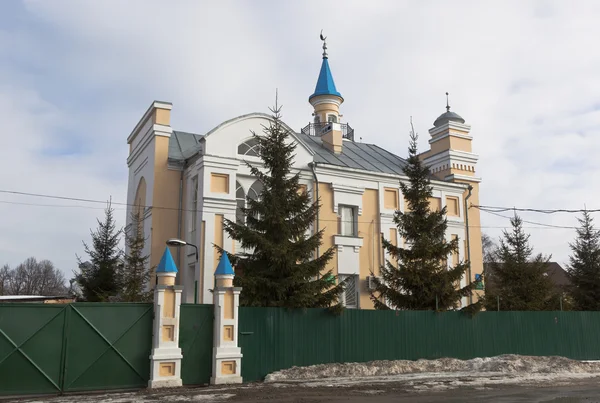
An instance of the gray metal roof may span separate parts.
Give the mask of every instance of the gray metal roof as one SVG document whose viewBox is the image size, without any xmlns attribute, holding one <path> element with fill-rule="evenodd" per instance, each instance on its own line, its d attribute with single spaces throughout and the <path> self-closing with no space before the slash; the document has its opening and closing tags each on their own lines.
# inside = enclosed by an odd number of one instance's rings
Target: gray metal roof
<svg viewBox="0 0 600 403">
<path fill-rule="evenodd" d="M 309 147 L 314 153 L 314 162 L 374 172 L 402 175 L 406 160 L 375 145 L 344 140 L 341 154 L 335 154 L 323 146 L 321 138 L 300 133 L 295 133 L 298 139 Z M 187 132 L 174 131 L 169 141 L 169 149 L 168 156 L 170 160 L 182 162 L 196 154 L 200 149 L 200 139 L 205 136 Z"/>
<path fill-rule="evenodd" d="M 344 140 L 342 148 L 342 152 L 338 154 L 333 153 L 323 146 L 321 137 L 307 135 L 300 133 L 296 135 L 310 147 L 315 152 L 314 161 L 318 163 L 322 163 L 374 172 L 393 174 L 403 174 L 403 168 L 406 164 L 405 160 L 373 144 L 359 143 Z"/>
<path fill-rule="evenodd" d="M 200 149 L 200 145 L 199 141 L 203 136 L 197 134 L 179 131 L 173 131 L 172 135 L 169 140 L 169 144 L 168 159 L 176 161 L 184 161 L 197 153 Z"/>
</svg>

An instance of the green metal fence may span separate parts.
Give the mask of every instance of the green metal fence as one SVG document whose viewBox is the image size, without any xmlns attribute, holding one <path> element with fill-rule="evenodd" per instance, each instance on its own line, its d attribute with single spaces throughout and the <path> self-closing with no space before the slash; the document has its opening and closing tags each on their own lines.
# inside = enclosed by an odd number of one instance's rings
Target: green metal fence
<svg viewBox="0 0 600 403">
<path fill-rule="evenodd" d="M 338 362 L 364 362 L 374 360 L 455 358 L 464 359 L 510 354 L 543 356 L 556 355 L 577 359 L 600 359 L 600 312 L 482 312 L 472 317 L 459 312 L 438 313 L 421 311 L 402 311 L 345 310 L 340 317 L 321 309 L 291 310 L 276 308 L 255 308 L 241 307 L 239 311 L 240 345 L 242 349 L 242 375 L 245 381 L 261 380 L 270 372 L 291 367 Z"/>
<path fill-rule="evenodd" d="M 12 304 L 0 304 L 0 391 L 0 395 L 43 394 L 77 391 L 119 389 L 146 387 L 149 379 L 153 309 L 153 304 L 76 303 L 67 305 L 43 304 Z"/>
<path fill-rule="evenodd" d="M 183 354 L 181 376 L 184 385 L 197 385 L 209 383 L 212 371 L 213 330 L 214 314 L 214 306 L 201 304 L 182 304 L 180 311 L 180 327 L 179 344 Z"/>
</svg>

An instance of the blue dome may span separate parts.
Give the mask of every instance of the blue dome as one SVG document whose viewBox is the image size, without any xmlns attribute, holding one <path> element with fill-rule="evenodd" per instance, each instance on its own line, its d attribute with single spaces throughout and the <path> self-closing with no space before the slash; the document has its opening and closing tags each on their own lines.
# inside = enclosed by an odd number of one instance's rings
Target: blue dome
<svg viewBox="0 0 600 403">
<path fill-rule="evenodd" d="M 223 252 L 216 270 L 214 274 L 217 275 L 234 275 L 234 271 L 227 254 L 224 250 Z"/>
<path fill-rule="evenodd" d="M 309 97 L 309 101 L 314 97 L 321 95 L 332 95 L 337 96 L 343 99 L 342 95 L 337 91 L 328 62 L 328 58 L 324 57 L 323 60 L 315 90 L 315 92 Z"/>
<path fill-rule="evenodd" d="M 168 247 L 166 247 L 163 255 L 156 270 L 156 273 L 177 273 L 178 271 L 175 263 Z"/>
</svg>

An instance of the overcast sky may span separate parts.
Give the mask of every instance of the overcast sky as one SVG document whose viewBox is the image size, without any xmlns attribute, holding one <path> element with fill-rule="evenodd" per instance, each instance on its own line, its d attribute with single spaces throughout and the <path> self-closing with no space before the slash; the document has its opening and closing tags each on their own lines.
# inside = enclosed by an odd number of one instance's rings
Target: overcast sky
<svg viewBox="0 0 600 403">
<path fill-rule="evenodd" d="M 37 0 L 0 2 L 0 189 L 80 198 L 126 202 L 128 134 L 154 99 L 173 102 L 172 123 L 175 129 L 203 134 L 226 119 L 252 112 L 268 112 L 277 87 L 285 121 L 298 131 L 312 119 L 308 96 L 313 92 L 321 62 L 320 29 L 328 36 L 330 63 L 338 90 L 344 95 L 343 119 L 355 129 L 356 136 L 403 156 L 407 154 L 409 120 L 412 115 L 424 151 L 434 119 L 445 110 L 445 91 L 449 91 L 452 110 L 460 114 L 472 128 L 474 152 L 480 156 L 476 174 L 482 178 L 480 201 L 482 205 L 536 208 L 599 208 L 600 138 L 600 52 L 598 48 L 600 5 L 599 1 L 322 1 L 84 1 Z M 53 260 L 69 277 L 76 266 L 76 254 L 83 255 L 82 240 L 90 241 L 89 232 L 103 212 L 103 205 L 20 196 L 0 192 L 0 264 L 15 265 L 30 256 Z M 535 251 L 553 255 L 553 260 L 566 264 L 575 231 L 526 223 Z M 576 214 L 547 215 L 530 213 L 522 216 L 531 222 L 570 227 L 577 225 Z M 509 220 L 481 212 L 483 231 L 497 239 Z M 115 211 L 121 226 L 125 219 L 124 209 L 119 205 Z"/>
</svg>

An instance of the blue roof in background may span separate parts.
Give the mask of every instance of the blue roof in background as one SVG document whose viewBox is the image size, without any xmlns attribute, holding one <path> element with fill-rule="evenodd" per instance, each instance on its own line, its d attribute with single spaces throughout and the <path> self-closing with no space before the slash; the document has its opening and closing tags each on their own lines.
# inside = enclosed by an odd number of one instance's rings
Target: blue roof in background
<svg viewBox="0 0 600 403">
<path fill-rule="evenodd" d="M 178 270 L 172 256 L 168 247 L 167 246 L 163 255 L 157 268 L 156 273 L 177 273 Z"/>
<path fill-rule="evenodd" d="M 217 275 L 234 275 L 234 271 L 232 266 L 229 260 L 226 252 L 223 252 L 216 270 L 214 274 Z"/>
<path fill-rule="evenodd" d="M 322 64 L 315 91 L 309 98 L 309 100 L 313 97 L 321 95 L 333 95 L 338 96 L 342 98 L 341 94 L 337 91 L 329 65 L 327 58 L 323 58 Z"/>
</svg>

